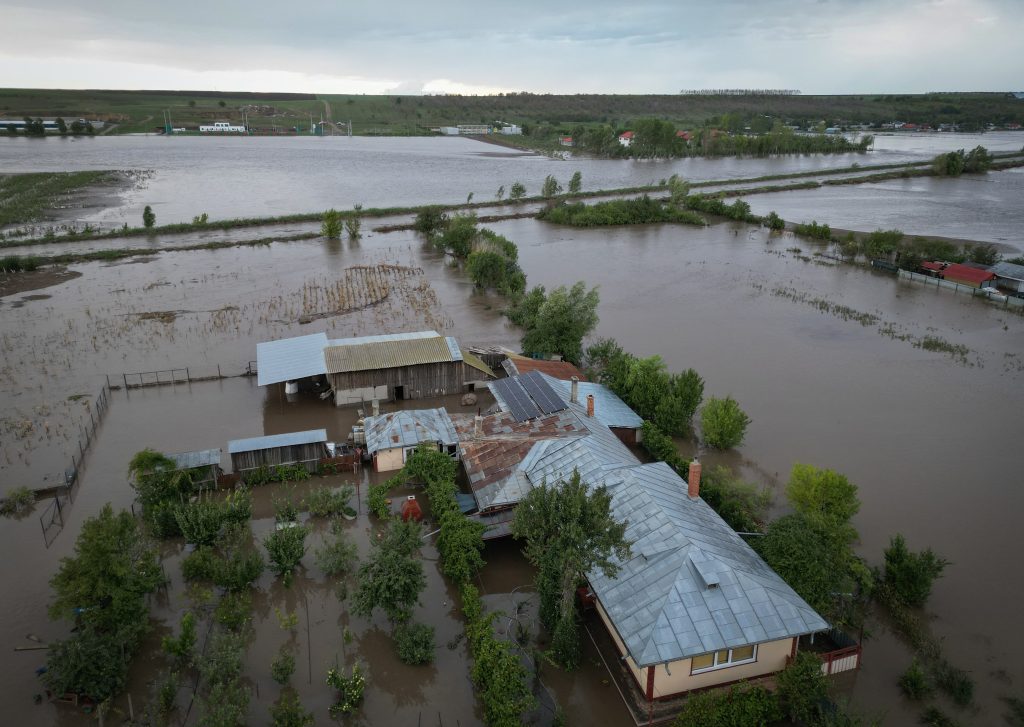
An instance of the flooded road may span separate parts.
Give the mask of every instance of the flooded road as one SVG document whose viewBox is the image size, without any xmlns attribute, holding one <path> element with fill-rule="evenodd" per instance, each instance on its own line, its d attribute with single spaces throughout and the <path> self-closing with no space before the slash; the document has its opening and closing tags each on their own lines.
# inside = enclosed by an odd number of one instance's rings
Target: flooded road
<svg viewBox="0 0 1024 727">
<path fill-rule="evenodd" d="M 1020 694 L 1024 671 L 1015 657 L 1024 644 L 1015 620 L 1024 585 L 1015 567 L 1017 515 L 1024 508 L 1015 443 L 1024 396 L 1024 317 L 973 299 L 813 256 L 817 247 L 740 224 L 575 230 L 523 219 L 488 225 L 517 243 L 530 284 L 559 285 L 582 279 L 601 288 L 599 335 L 612 336 L 637 355 L 661 354 L 674 370 L 693 366 L 706 378 L 706 395 L 734 395 L 754 421 L 740 450 L 705 458 L 737 467 L 750 479 L 771 487 L 782 509 L 781 488 L 794 461 L 840 470 L 860 487 L 861 553 L 875 565 L 892 534 L 902 532 L 914 550 L 930 546 L 954 563 L 934 590 L 927 612 L 952 664 L 970 671 L 977 684 L 978 711 L 956 715 L 968 724 L 997 724 L 1005 695 Z M 94 396 L 108 375 L 188 366 L 194 376 L 241 373 L 261 340 L 322 331 L 333 337 L 433 327 L 468 343 L 515 345 L 520 335 L 500 317 L 502 299 L 475 293 L 466 278 L 412 232 L 368 233 L 360 242 L 305 241 L 226 250 L 170 253 L 141 262 L 73 265 L 83 276 L 41 291 L 0 298 L 0 402 L 4 413 L 0 484 L 41 486 L 58 479 L 75 444 L 84 406 L 77 395 Z M 25 633 L 57 639 L 67 627 L 46 620 L 47 582 L 84 519 L 108 502 L 127 508 L 132 498 L 124 476 L 130 455 L 148 445 L 171 451 L 223 446 L 229 438 L 325 426 L 332 437 L 344 437 L 349 414 L 325 407 L 291 406 L 246 377 L 199 384 L 114 393 L 64 532 L 47 551 L 36 512 L 21 520 L 0 522 L 0 545 L 20 555 L 0 565 L 5 583 L 1 642 L 8 647 L 25 644 Z M 277 690 L 268 683 L 269 659 L 286 635 L 277 628 L 272 605 L 302 608 L 311 629 L 307 671 L 292 678 L 308 708 L 323 712 L 330 694 L 316 679 L 340 652 L 342 623 L 359 634 L 353 644 L 376 674 L 367 693 L 366 717 L 373 723 L 426 721 L 438 702 L 446 706 L 444 725 L 478 721 L 464 674 L 464 653 L 443 646 L 459 629 L 449 594 L 433 568 L 422 617 L 438 627 L 437 667 L 416 670 L 396 664 L 383 624 L 346 622 L 307 553 L 309 577 L 287 594 L 266 575 L 260 583 L 260 637 L 249 650 L 247 676 L 265 686 L 252 713 L 262 716 Z M 917 709 L 900 698 L 895 682 L 911 657 L 879 627 L 865 648 L 864 667 L 851 688 L 855 705 L 895 725 L 917 722 Z M 594 666 L 572 677 L 552 676 L 548 685 L 581 723 L 629 725 Z M 43 724 L 58 722 L 52 707 L 31 705 L 41 652 L 11 652 L 0 665 L 10 717 Z M 530 578 L 515 549 L 488 546 L 484 583 L 497 601 Z M 366 269 L 382 268 L 389 282 L 385 300 L 302 324 L 303 315 L 335 312 L 339 285 L 356 288 Z M 913 345 L 931 335 L 968 349 L 960 356 L 929 352 Z M 184 602 L 153 603 L 158 618 L 173 625 Z M 977 182 L 963 179 L 898 181 L 907 184 L 951 184 L 943 189 L 977 189 Z M 780 194 L 775 209 L 786 199 L 809 207 L 818 191 Z M 531 156 L 511 163 L 572 170 L 567 164 Z M 352 527 L 362 550 L 373 527 L 364 515 Z M 131 143 L 232 143 L 237 140 L 145 139 Z M 133 686 L 141 694 L 155 667 L 142 663 Z M 269 528 L 269 510 L 253 523 L 258 537 Z M 171 548 L 166 570 L 177 574 L 180 553 Z M 840 225 L 815 206 L 812 217 Z M 431 202 L 446 193 L 433 186 Z M 472 154 L 452 164 L 474 164 Z"/>
<path fill-rule="evenodd" d="M 363 205 L 367 207 L 463 202 L 472 193 L 476 202 L 494 198 L 498 187 L 521 181 L 529 194 L 538 194 L 545 176 L 552 174 L 564 185 L 576 170 L 581 171 L 585 191 L 651 184 L 675 174 L 694 180 L 725 179 L 807 171 L 825 168 L 928 160 L 940 152 L 983 144 L 991 151 L 1018 151 L 1024 143 L 1024 133 L 994 132 L 985 134 L 905 134 L 877 137 L 874 150 L 864 154 L 788 156 L 761 159 L 735 158 L 646 161 L 578 159 L 563 161 L 463 138 L 295 137 L 214 138 L 210 137 L 107 136 L 84 139 L 0 139 L 0 172 L 146 169 L 154 172 L 142 187 L 126 192 L 116 208 L 85 215 L 82 220 L 119 228 L 123 222 L 138 225 L 144 205 L 152 205 L 158 224 L 185 222 L 206 211 L 212 219 L 277 215 Z"/>
</svg>

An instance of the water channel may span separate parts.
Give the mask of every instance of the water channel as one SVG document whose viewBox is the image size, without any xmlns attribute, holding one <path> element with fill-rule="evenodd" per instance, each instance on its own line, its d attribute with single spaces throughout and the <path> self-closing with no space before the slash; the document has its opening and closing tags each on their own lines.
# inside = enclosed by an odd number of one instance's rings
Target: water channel
<svg viewBox="0 0 1024 727">
<path fill-rule="evenodd" d="M 1014 442 L 1024 398 L 1024 317 L 982 301 L 835 262 L 807 243 L 740 224 L 575 230 L 524 219 L 490 225 L 517 243 L 530 284 L 558 285 L 584 280 L 601 288 L 599 336 L 611 336 L 637 355 L 661 354 L 672 369 L 694 367 L 706 378 L 708 395 L 734 395 L 754 421 L 737 452 L 709 456 L 771 489 L 782 512 L 782 487 L 794 461 L 843 471 L 860 489 L 860 552 L 875 565 L 892 534 L 902 531 L 912 548 L 930 546 L 953 562 L 928 603 L 929 621 L 953 664 L 970 671 L 977 684 L 976 708 L 959 716 L 968 724 L 998 723 L 1004 695 L 1020 695 L 1024 672 L 1015 657 L 1024 644 L 1015 620 L 1024 585 L 1015 564 L 1017 515 L 1024 506 Z M 333 336 L 435 327 L 467 343 L 515 345 L 519 334 L 500 317 L 501 299 L 476 293 L 461 274 L 412 232 L 370 233 L 357 243 L 314 240 L 248 248 L 165 254 L 144 262 L 76 265 L 82 276 L 47 289 L 0 299 L 1 400 L 8 419 L 33 423 L 30 432 L 4 432 L 0 477 L 5 488 L 24 482 L 37 486 L 60 477 L 84 405 L 67 397 L 94 394 L 110 374 L 187 366 L 200 373 L 242 371 L 260 340 L 323 330 Z M 3 644 L 21 645 L 27 632 L 45 639 L 61 637 L 65 625 L 48 621 L 41 607 L 58 558 L 69 553 L 80 522 L 108 501 L 126 507 L 132 498 L 123 478 L 129 456 L 145 445 L 171 451 L 221 446 L 230 438 L 325 425 L 334 437 L 345 434 L 344 415 L 330 408 L 291 407 L 242 378 L 114 395 L 64 531 L 47 551 L 35 516 L 1 523 L 0 543 L 13 557 L 0 566 L 4 582 L 20 585 L 4 592 Z M 492 157 L 492 148 L 457 140 L 448 169 L 482 167 L 480 188 L 582 168 L 586 179 L 658 178 L 676 166 L 716 165 L 691 159 L 663 166 L 614 162 L 563 163 L 536 157 Z M 846 687 L 855 705 L 895 725 L 916 722 L 917 710 L 900 697 L 895 682 L 911 657 L 879 624 L 865 648 L 864 668 Z M 442 700 L 452 723 L 477 720 L 467 686 L 448 683 L 446 655 L 432 672 L 411 676 L 417 683 L 368 698 L 367 714 L 386 721 L 392 704 L 404 720 Z M 298 317 L 324 302 L 349 267 L 397 265 L 388 299 L 382 304 L 301 325 Z M 418 190 L 407 150 L 360 181 L 370 204 L 457 200 L 463 192 L 443 173 Z M 581 723 L 629 724 L 595 666 L 569 680 L 551 680 L 560 700 Z M 12 718 L 39 723 L 57 722 L 53 708 L 30 704 L 41 652 L 24 652 L 0 661 L 0 677 Z M 439 627 L 439 645 L 456 633 L 458 617 L 437 578 L 424 598 L 427 617 Z M 338 629 L 323 583 L 306 584 L 316 644 Z M 490 554 L 495 593 L 511 591 L 524 576 L 515 558 L 499 550 Z M 817 219 L 840 224 L 815 206 L 814 193 L 778 193 L 775 209 L 789 202 Z M 250 679 L 264 682 L 274 644 L 261 641 L 249 653 Z M 213 144 L 213 140 L 137 138 L 83 140 L 108 145 Z M 362 653 L 390 653 L 386 635 L 359 623 Z M 952 188 L 970 180 L 914 180 L 931 203 Z M 959 357 L 914 347 L 926 335 L 967 347 Z M 962 229 L 908 206 L 910 218 L 935 225 L 935 234 L 958 238 Z M 776 160 L 722 160 L 723 166 L 749 164 L 737 177 L 765 173 Z M 311 199 L 290 197 L 285 213 L 326 206 L 314 185 Z M 386 659 L 370 665 L 385 683 L 408 673 Z M 931 135 L 918 148 L 884 153 L 926 156 L 947 136 Z M 255 214 L 257 195 L 217 217 Z M 319 711 L 326 690 L 299 690 Z M 272 602 L 292 597 L 276 591 L 267 576 L 261 586 Z M 262 140 L 303 145 L 363 140 Z M 427 140 L 365 140 L 373 144 L 421 145 Z M 159 606 L 169 626 L 180 603 Z M 175 197 L 178 213 L 189 218 L 196 208 Z M 779 166 L 822 162 L 810 158 L 778 160 Z M 334 656 L 327 648 L 310 656 L 325 664 Z M 217 148 L 238 150 L 237 140 L 216 140 Z M 215 177 L 218 170 L 197 164 L 195 173 Z M 177 554 L 170 554 L 167 572 L 177 572 Z M 266 605 L 261 620 L 278 629 Z M 996 232 L 1010 240 L 1012 221 Z M 949 148 L 974 145 L 959 138 Z M 153 673 L 143 664 L 137 680 Z"/>
</svg>

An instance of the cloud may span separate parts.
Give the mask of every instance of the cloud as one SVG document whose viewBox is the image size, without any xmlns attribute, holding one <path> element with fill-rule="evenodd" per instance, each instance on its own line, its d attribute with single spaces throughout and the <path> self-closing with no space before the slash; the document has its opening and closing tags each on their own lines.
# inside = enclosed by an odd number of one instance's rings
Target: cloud
<svg viewBox="0 0 1024 727">
<path fill-rule="evenodd" d="M 46 4 L 0 0 L 4 42 L 0 49 L 0 86 L 177 88 L 196 87 L 247 90 L 372 93 L 487 93 L 505 90 L 571 93 L 674 93 L 681 89 L 730 86 L 799 88 L 808 93 L 912 92 L 940 89 L 982 90 L 1020 85 L 1007 53 L 1024 35 L 1024 5 L 1017 0 L 906 0 L 898 5 L 884 0 L 718 0 L 714 2 L 641 0 L 631 3 L 603 0 L 552 7 L 550 0 L 521 0 L 502 11 L 465 0 L 436 3 L 379 2 L 363 3 L 311 0 L 286 8 L 277 0 L 178 0 L 170 4 L 131 0 L 48 0 Z"/>
</svg>

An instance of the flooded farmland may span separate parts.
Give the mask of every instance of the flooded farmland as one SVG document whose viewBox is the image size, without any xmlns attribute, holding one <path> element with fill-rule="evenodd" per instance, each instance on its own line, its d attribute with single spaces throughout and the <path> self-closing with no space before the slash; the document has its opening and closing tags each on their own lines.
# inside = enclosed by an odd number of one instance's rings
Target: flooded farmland
<svg viewBox="0 0 1024 727">
<path fill-rule="evenodd" d="M 916 285 L 816 255 L 822 248 L 740 224 L 575 230 L 523 219 L 488 225 L 517 243 L 530 284 L 552 286 L 582 280 L 601 287 L 599 336 L 611 336 L 637 355 L 661 354 L 673 369 L 695 367 L 707 380 L 707 395 L 734 395 L 754 421 L 737 452 L 704 457 L 739 468 L 747 478 L 772 488 L 781 509 L 781 488 L 794 461 L 843 471 L 860 489 L 861 554 L 876 565 L 890 536 L 902 531 L 912 548 L 930 546 L 953 562 L 928 604 L 931 623 L 952 662 L 970 671 L 977 684 L 976 711 L 961 714 L 967 724 L 999 723 L 1003 696 L 1022 694 L 1024 673 L 1014 656 L 1024 644 L 1014 621 L 1024 586 L 1014 567 L 1016 515 L 1024 507 L 1013 437 L 1024 396 L 1024 317 L 980 300 Z M 501 299 L 475 293 L 466 278 L 412 232 L 369 234 L 357 243 L 314 240 L 210 251 L 169 253 L 141 262 L 73 265 L 81 277 L 36 292 L 0 298 L 2 485 L 42 485 L 58 480 L 75 443 L 84 405 L 111 375 L 188 366 L 194 376 L 242 373 L 260 340 L 325 330 L 331 337 L 434 327 L 469 344 L 516 344 L 519 334 L 500 317 Z M 63 636 L 65 624 L 49 622 L 41 608 L 58 559 L 69 553 L 79 526 L 107 502 L 127 508 L 132 498 L 124 477 L 130 455 L 148 445 L 171 452 L 224 446 L 228 439 L 324 426 L 332 438 L 344 438 L 352 413 L 306 402 L 291 404 L 247 378 L 114 393 L 62 533 L 45 549 L 37 512 L 21 520 L 0 522 L 0 543 L 20 557 L 4 561 L 6 615 L 0 630 L 7 648 Z M 276 623 L 273 606 L 299 611 L 307 665 L 293 679 L 306 706 L 322 716 L 330 694 L 319 680 L 328 666 L 358 652 L 371 673 L 363 715 L 368 724 L 421 724 L 454 724 L 479 721 L 466 675 L 464 646 L 445 648 L 461 629 L 451 594 L 431 564 L 422 613 L 438 630 L 436 664 L 418 669 L 398 664 L 383 624 L 347 617 L 307 554 L 306 572 L 287 593 L 266 573 L 259 583 L 257 637 L 247 653 L 247 679 L 264 687 L 251 710 L 257 722 L 274 696 L 267 669 L 279 643 L 290 637 Z M 911 657 L 878 623 L 865 648 L 864 668 L 847 687 L 855 705 L 896 725 L 917 721 L 916 709 L 900 698 L 895 682 Z M 545 682 L 575 722 L 628 725 L 632 722 L 591 659 L 576 675 L 553 674 Z M 69 711 L 32 703 L 42 651 L 11 652 L 0 664 L 10 718 L 39 724 L 80 723 Z M 504 599 L 531 576 L 511 544 L 491 544 L 482 578 L 486 592 Z M 388 164 L 372 175 L 373 203 L 460 200 L 462 189 L 412 190 L 395 181 L 396 198 L 388 199 Z M 577 167 L 536 157 L 495 161 L 510 168 L 489 171 L 491 186 Z M 932 224 L 927 234 L 972 237 L 907 203 L 909 225 L 872 221 L 867 202 L 847 226 L 857 229 Z M 774 208 L 788 204 L 839 227 L 844 198 L 818 213 L 815 192 L 778 193 Z M 154 598 L 154 616 L 169 630 L 185 606 L 176 581 L 167 598 Z M 139 699 L 156 670 L 144 654 L 137 659 L 131 688 Z M 364 554 L 374 527 L 364 508 L 349 530 Z M 948 194 L 950 180 L 912 180 L 920 200 Z M 914 346 L 929 335 L 966 348 L 959 357 Z M 253 533 L 258 539 L 273 525 L 269 505 L 258 497 Z M 729 160 L 727 165 L 750 164 L 735 176 L 761 174 L 770 162 Z M 165 552 L 165 571 L 179 577 L 180 545 Z M 992 236 L 1013 245 L 1014 221 L 1004 218 Z M 291 198 L 283 212 L 329 205 L 315 196 L 316 204 Z M 481 145 L 472 145 L 451 163 L 472 166 Z M 626 180 L 619 161 L 592 177 Z M 244 199 L 225 216 L 253 213 Z M 656 165 L 636 164 L 631 175 L 648 175 Z M 356 636 L 347 646 L 339 634 L 344 625 Z M 197 212 L 176 201 L 182 220 Z M 187 141 L 136 138 L 133 144 Z M 935 154 L 932 148 L 893 154 Z"/>
</svg>

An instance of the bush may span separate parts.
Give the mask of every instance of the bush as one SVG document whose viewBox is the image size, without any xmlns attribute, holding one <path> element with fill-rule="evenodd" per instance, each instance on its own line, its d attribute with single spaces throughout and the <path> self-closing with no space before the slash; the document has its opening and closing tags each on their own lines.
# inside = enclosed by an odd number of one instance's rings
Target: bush
<svg viewBox="0 0 1024 727">
<path fill-rule="evenodd" d="M 347 576 L 353 571 L 357 558 L 357 550 L 355 544 L 350 542 L 338 523 L 333 523 L 331 532 L 334 536 L 334 540 L 326 543 L 315 552 L 315 561 L 318 567 L 327 575 L 331 577 Z"/>
<path fill-rule="evenodd" d="M 735 447 L 741 443 L 750 420 L 731 396 L 722 399 L 711 397 L 702 409 L 701 418 L 701 428 L 703 437 L 706 443 L 712 447 L 719 449 L 727 449 Z"/>
<path fill-rule="evenodd" d="M 675 222 L 699 225 L 707 224 L 704 218 L 694 212 L 666 205 L 645 195 L 637 198 L 612 200 L 588 205 L 583 203 L 563 203 L 544 210 L 538 214 L 538 219 L 556 224 L 586 227 Z"/>
<path fill-rule="evenodd" d="M 764 218 L 763 222 L 770 230 L 777 231 L 783 230 L 785 227 L 785 221 L 773 210 Z"/>
<path fill-rule="evenodd" d="M 35 503 L 35 493 L 28 487 L 21 486 L 12 489 L 8 491 L 0 507 L 0 515 L 7 516 L 17 515 L 30 509 Z"/>
<path fill-rule="evenodd" d="M 931 694 L 932 688 L 926 673 L 917 660 L 915 659 L 899 679 L 898 684 L 905 695 L 912 700 L 922 700 Z"/>
<path fill-rule="evenodd" d="M 477 219 L 475 214 L 460 214 L 451 218 L 440 234 L 435 237 L 434 242 L 436 247 L 447 252 L 460 259 L 464 259 L 468 257 L 478 236 L 478 232 L 476 227 Z"/>
<path fill-rule="evenodd" d="M 232 632 L 238 632 L 251 621 L 252 603 L 252 595 L 250 591 L 242 591 L 240 592 L 228 592 L 221 598 L 214 611 L 214 620 Z"/>
<path fill-rule="evenodd" d="M 940 708 L 932 706 L 926 709 L 921 716 L 921 723 L 933 727 L 958 727 L 959 723 L 954 720 L 944 713 Z"/>
<path fill-rule="evenodd" d="M 32 272 L 39 268 L 43 262 L 43 258 L 36 256 L 22 256 L 14 255 L 0 258 L 0 272 L 10 273 L 11 272 Z"/>
<path fill-rule="evenodd" d="M 884 551 L 885 566 L 883 579 L 892 589 L 898 598 L 910 607 L 920 607 L 925 603 L 931 591 L 934 582 L 950 563 L 934 553 L 930 548 L 917 553 L 908 550 L 902 534 L 898 534 L 891 540 L 889 548 Z"/>
<path fill-rule="evenodd" d="M 387 501 L 387 495 L 393 483 L 390 480 L 383 483 L 377 484 L 370 484 L 368 492 L 367 501 L 369 509 L 379 518 L 383 520 L 388 519 L 391 515 L 391 511 Z"/>
<path fill-rule="evenodd" d="M 510 199 L 517 202 L 526 196 L 526 188 L 522 183 L 517 181 L 511 185 L 509 195 Z"/>
<path fill-rule="evenodd" d="M 313 516 L 322 517 L 332 517 L 343 514 L 353 493 L 353 488 L 347 485 L 339 489 L 319 488 L 309 493 L 303 504 Z"/>
<path fill-rule="evenodd" d="M 781 719 L 782 713 L 776 696 L 761 686 L 745 688 L 734 684 L 726 691 L 719 690 L 702 692 L 689 697 L 674 723 L 674 727 L 761 727 Z"/>
<path fill-rule="evenodd" d="M 357 662 L 352 668 L 351 675 L 346 677 L 336 669 L 330 669 L 327 675 L 326 683 L 334 688 L 339 692 L 338 699 L 329 709 L 331 717 L 353 713 L 362 700 L 365 687 L 365 679 Z"/>
<path fill-rule="evenodd" d="M 283 645 L 271 665 L 271 675 L 275 682 L 283 686 L 289 681 L 295 670 L 295 657 L 287 645 Z"/>
<path fill-rule="evenodd" d="M 305 526 L 292 526 L 274 530 L 264 541 L 270 561 L 270 566 L 273 571 L 283 578 L 285 586 L 290 587 L 294 569 L 298 565 L 306 550 L 305 539 L 309 531 Z"/>
<path fill-rule="evenodd" d="M 315 723 L 314 715 L 303 708 L 298 696 L 293 691 L 283 692 L 279 701 L 268 708 L 272 719 L 272 727 L 312 727 Z"/>
<path fill-rule="evenodd" d="M 414 224 L 414 229 L 429 236 L 434 234 L 443 229 L 447 224 L 449 219 L 447 215 L 440 206 L 429 206 L 422 209 L 417 215 Z"/>
<path fill-rule="evenodd" d="M 786 714 L 795 721 L 812 724 L 819 711 L 820 704 L 827 698 L 827 681 L 821 670 L 821 661 L 813 654 L 806 652 L 799 652 L 794 660 L 777 677 L 778 694 Z"/>
<path fill-rule="evenodd" d="M 703 471 L 700 489 L 700 497 L 713 509 L 735 530 L 742 532 L 754 532 L 760 530 L 765 519 L 770 500 L 769 490 L 759 488 L 736 477 L 728 467 L 716 466 Z"/>
<path fill-rule="evenodd" d="M 322 219 L 321 234 L 328 239 L 339 239 L 341 234 L 342 225 L 340 212 L 332 208 L 328 210 L 323 214 Z"/>
<path fill-rule="evenodd" d="M 935 671 L 936 683 L 943 691 L 947 693 L 958 706 L 967 706 L 973 701 L 974 683 L 970 676 L 963 670 L 957 668 L 942 660 Z"/>
<path fill-rule="evenodd" d="M 150 228 L 154 227 L 156 218 L 155 214 L 150 206 L 146 205 L 143 212 L 143 223 L 145 228 Z"/>
<path fill-rule="evenodd" d="M 404 664 L 417 665 L 431 663 L 434 659 L 435 644 L 434 639 L 434 628 L 425 624 L 411 623 L 409 624 L 400 624 L 395 630 L 394 635 L 397 652 L 400 659 Z"/>
<path fill-rule="evenodd" d="M 545 179 L 542 186 L 542 196 L 546 198 L 550 198 L 561 194 L 562 188 L 553 175 L 548 175 Z"/>
<path fill-rule="evenodd" d="M 794 226 L 794 233 L 799 236 L 808 237 L 826 241 L 831 240 L 832 235 L 830 226 L 826 224 L 819 225 L 815 220 L 810 223 L 801 223 Z"/>
<path fill-rule="evenodd" d="M 197 637 L 194 616 L 191 612 L 187 612 L 181 620 L 179 637 L 165 636 L 162 640 L 162 650 L 171 657 L 177 669 L 190 666 Z"/>
</svg>

